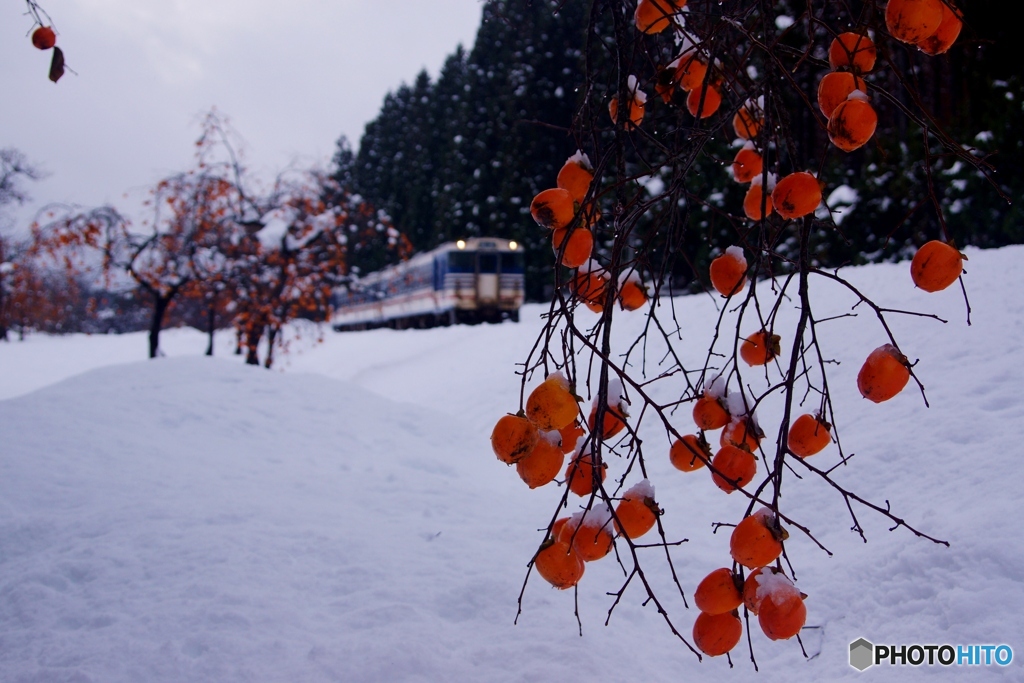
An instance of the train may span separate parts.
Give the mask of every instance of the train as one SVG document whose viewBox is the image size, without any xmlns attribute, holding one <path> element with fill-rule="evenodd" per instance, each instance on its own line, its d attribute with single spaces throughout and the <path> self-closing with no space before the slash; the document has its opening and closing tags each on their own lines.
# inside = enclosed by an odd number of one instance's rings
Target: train
<svg viewBox="0 0 1024 683">
<path fill-rule="evenodd" d="M 525 254 L 522 245 L 505 238 L 475 237 L 445 243 L 430 251 L 418 254 L 403 262 L 366 275 L 333 293 L 332 327 L 338 331 L 360 330 L 384 327 L 397 329 L 422 328 L 463 323 L 519 321 L 519 311 L 525 297 L 524 278 Z"/>
</svg>

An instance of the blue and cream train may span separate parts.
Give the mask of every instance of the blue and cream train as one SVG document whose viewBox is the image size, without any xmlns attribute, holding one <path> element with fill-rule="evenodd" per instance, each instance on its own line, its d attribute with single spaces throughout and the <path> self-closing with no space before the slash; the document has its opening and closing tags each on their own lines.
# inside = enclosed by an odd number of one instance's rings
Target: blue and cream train
<svg viewBox="0 0 1024 683">
<path fill-rule="evenodd" d="M 446 243 L 431 251 L 419 254 L 406 261 L 362 277 L 347 288 L 336 290 L 334 297 L 333 328 L 340 331 L 388 327 L 399 329 L 421 328 L 460 323 L 497 322 L 504 320 L 518 321 L 520 308 L 524 300 L 524 251 L 521 245 L 506 239 L 478 237 Z"/>
</svg>

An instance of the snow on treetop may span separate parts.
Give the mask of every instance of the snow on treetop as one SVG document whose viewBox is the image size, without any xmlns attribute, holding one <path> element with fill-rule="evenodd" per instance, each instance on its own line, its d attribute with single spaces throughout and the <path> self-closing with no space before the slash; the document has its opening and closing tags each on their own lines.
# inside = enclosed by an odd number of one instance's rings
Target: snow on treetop
<svg viewBox="0 0 1024 683">
<path fill-rule="evenodd" d="M 800 597 L 800 592 L 786 575 L 782 572 L 774 572 L 769 568 L 764 568 L 754 578 L 757 585 L 756 596 L 758 602 L 766 598 L 771 598 L 774 604 L 780 605 L 790 599 Z"/>
<path fill-rule="evenodd" d="M 777 182 L 777 176 L 773 173 L 768 173 L 767 176 L 768 183 L 767 184 L 767 188 L 769 191 L 774 190 Z M 758 174 L 752 179 L 751 184 L 753 186 L 761 186 L 764 179 L 762 174 Z"/>
<path fill-rule="evenodd" d="M 593 166 L 587 154 L 578 149 L 574 154 L 567 158 L 566 163 L 574 163 L 580 166 L 589 172 L 593 172 Z"/>
<path fill-rule="evenodd" d="M 725 396 L 726 409 L 733 417 L 733 423 L 747 415 L 748 406 L 751 405 L 751 401 L 747 399 L 743 391 L 742 390 L 729 393 Z"/>
<path fill-rule="evenodd" d="M 726 380 L 720 375 L 719 375 L 714 378 L 710 384 L 705 386 L 704 394 L 716 399 L 721 400 L 725 399 L 728 393 L 727 384 Z M 730 247 L 730 249 L 737 248 L 735 247 Z"/>
<path fill-rule="evenodd" d="M 732 245 L 726 248 L 725 253 L 741 262 L 745 265 L 747 264 L 744 252 L 742 248 L 736 245 Z"/>
<path fill-rule="evenodd" d="M 649 480 L 645 478 L 632 486 L 624 493 L 623 498 L 636 499 L 644 500 L 645 499 L 654 499 L 654 486 Z"/>
</svg>

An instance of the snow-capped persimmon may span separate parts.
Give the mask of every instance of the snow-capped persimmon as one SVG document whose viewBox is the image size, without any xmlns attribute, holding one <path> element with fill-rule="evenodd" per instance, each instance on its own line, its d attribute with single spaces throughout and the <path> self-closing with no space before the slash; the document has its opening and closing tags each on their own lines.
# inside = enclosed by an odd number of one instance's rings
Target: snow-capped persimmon
<svg viewBox="0 0 1024 683">
<path fill-rule="evenodd" d="M 570 384 L 560 372 L 554 372 L 532 391 L 526 402 L 526 417 L 541 430 L 559 430 L 572 424 L 579 414 L 579 410 L 576 397 L 573 395 Z"/>
<path fill-rule="evenodd" d="M 702 118 L 707 118 L 713 115 L 719 108 L 721 104 L 721 94 L 716 86 L 709 84 L 706 86 L 702 84 L 689 91 L 686 102 L 687 109 L 692 116 Z"/>
<path fill-rule="evenodd" d="M 962 28 L 962 21 L 959 9 L 951 9 L 946 3 L 942 3 L 942 19 L 935 32 L 917 44 L 922 51 L 933 56 L 945 53 L 955 42 Z"/>
<path fill-rule="evenodd" d="M 858 373 L 857 383 L 862 396 L 876 403 L 883 402 L 892 398 L 900 392 L 907 384 L 910 376 L 909 363 L 906 357 L 890 344 L 884 344 L 871 352 Z"/>
<path fill-rule="evenodd" d="M 731 445 L 724 445 L 715 455 L 711 462 L 712 479 L 716 486 L 728 494 L 730 494 L 738 488 L 742 488 L 752 481 L 756 474 L 757 464 L 757 459 L 750 451 Z"/>
<path fill-rule="evenodd" d="M 672 464 L 675 468 L 685 472 L 695 471 L 706 465 L 713 458 L 709 445 L 702 435 L 685 435 L 680 439 L 676 439 L 670 447 L 669 457 Z"/>
<path fill-rule="evenodd" d="M 720 568 L 711 572 L 698 584 L 693 596 L 696 607 L 702 612 L 713 615 L 731 612 L 739 607 L 743 602 L 739 576 L 735 574 L 728 568 Z"/>
<path fill-rule="evenodd" d="M 602 311 L 604 302 L 607 283 L 604 270 L 592 265 L 592 262 L 588 262 L 579 267 L 569 284 L 570 289 L 575 295 L 580 300 L 591 310 L 598 313 Z"/>
<path fill-rule="evenodd" d="M 675 69 L 675 81 L 682 90 L 690 92 L 703 85 L 706 79 L 708 66 L 695 52 L 690 52 L 680 57 Z"/>
<path fill-rule="evenodd" d="M 53 48 L 56 42 L 56 35 L 52 28 L 47 26 L 41 26 L 32 33 L 31 39 L 33 46 L 41 50 L 47 50 Z"/>
<path fill-rule="evenodd" d="M 615 514 L 615 526 L 617 531 L 631 539 L 635 539 L 647 533 L 656 523 L 657 517 L 661 511 L 654 499 L 654 489 L 648 480 L 644 479 L 626 491 L 616 507 Z"/>
<path fill-rule="evenodd" d="M 628 120 L 624 122 L 624 126 L 627 130 L 635 127 L 639 127 L 643 120 L 647 96 L 643 91 L 639 90 L 638 82 L 635 76 L 631 75 L 627 78 L 627 92 L 631 94 L 628 110 Z M 620 123 L 620 118 L 618 96 L 614 95 L 609 103 L 609 114 L 614 124 Z"/>
<path fill-rule="evenodd" d="M 869 141 L 874 134 L 878 123 L 878 116 L 864 94 L 859 91 L 854 91 L 845 102 L 838 105 L 833 111 L 828 123 L 827 130 L 831 143 L 845 152 L 851 152 L 861 147 Z"/>
<path fill-rule="evenodd" d="M 694 643 L 703 653 L 713 657 L 725 654 L 733 649 L 739 642 L 742 636 L 742 623 L 738 615 L 731 612 L 714 615 L 701 612 L 694 623 L 693 632 Z"/>
<path fill-rule="evenodd" d="M 559 518 L 553 523 L 551 531 L 551 538 L 558 540 L 561 530 L 565 527 L 563 526 L 569 521 L 569 517 L 562 517 L 564 518 Z"/>
<path fill-rule="evenodd" d="M 771 567 L 759 567 L 751 571 L 744 582 L 742 594 L 745 607 L 752 614 L 757 615 L 761 601 L 764 596 L 758 596 L 758 576 L 765 571 L 777 571 Z"/>
<path fill-rule="evenodd" d="M 833 72 L 824 76 L 819 84 L 817 101 L 820 109 L 826 117 L 831 117 L 834 109 L 847 100 L 850 94 L 857 90 L 867 93 L 867 86 L 864 80 L 849 72 Z"/>
<path fill-rule="evenodd" d="M 712 286 L 724 297 L 728 297 L 737 294 L 743 290 L 746 284 L 746 273 L 748 266 L 745 256 L 741 248 L 737 246 L 729 246 L 723 254 L 713 260 L 710 265 L 709 273 Z"/>
<path fill-rule="evenodd" d="M 638 277 L 630 277 L 621 283 L 618 293 L 618 298 L 620 306 L 623 310 L 632 311 L 639 309 L 646 303 L 648 299 L 646 291 Z"/>
<path fill-rule="evenodd" d="M 893 37 L 905 43 L 917 45 L 936 32 L 942 21 L 942 0 L 889 0 L 886 6 L 885 13 L 886 26 Z"/>
<path fill-rule="evenodd" d="M 625 428 L 625 418 L 628 417 L 621 405 L 615 406 L 609 405 L 605 411 L 603 421 L 602 437 L 607 439 L 617 435 Z M 588 420 L 588 428 L 593 432 L 597 413 L 597 405 L 593 405 Z"/>
<path fill-rule="evenodd" d="M 584 563 L 575 550 L 566 542 L 549 539 L 542 545 L 534 559 L 534 564 L 540 575 L 554 587 L 563 590 L 576 585 L 583 575 L 585 567 Z"/>
<path fill-rule="evenodd" d="M 535 221 L 543 227 L 554 230 L 567 227 L 571 222 L 575 213 L 573 198 L 570 192 L 561 188 L 552 188 L 543 191 L 536 195 L 531 204 L 531 214 Z"/>
<path fill-rule="evenodd" d="M 731 418 L 727 410 L 718 398 L 705 393 L 701 398 L 696 401 L 692 413 L 695 424 L 700 430 L 715 430 L 723 427 L 728 424 Z"/>
<path fill-rule="evenodd" d="M 877 56 L 877 51 L 874 43 L 868 36 L 853 32 L 846 32 L 837 36 L 830 45 L 828 56 L 831 69 L 849 68 L 858 73 L 868 73 L 873 69 Z"/>
<path fill-rule="evenodd" d="M 507 464 L 514 464 L 532 451 L 540 437 L 536 426 L 525 417 L 508 414 L 500 418 L 493 429 L 491 437 L 492 448 L 498 459 Z"/>
<path fill-rule="evenodd" d="M 634 23 L 637 29 L 646 34 L 657 34 L 672 25 L 672 15 L 679 11 L 686 4 L 686 0 L 639 0 L 634 15 Z"/>
<path fill-rule="evenodd" d="M 830 425 L 819 416 L 808 414 L 803 414 L 793 421 L 788 434 L 788 449 L 801 458 L 812 456 L 820 452 L 831 442 Z"/>
<path fill-rule="evenodd" d="M 568 158 L 558 173 L 556 183 L 557 187 L 567 190 L 578 204 L 582 204 L 593 180 L 593 168 L 586 154 L 578 151 L 574 155 Z"/>
<path fill-rule="evenodd" d="M 758 221 L 771 215 L 774 211 L 773 201 L 770 193 L 766 194 L 763 190 L 763 186 L 761 182 L 761 177 L 755 177 L 744 198 L 743 206 L 745 215 L 751 220 Z M 762 211 L 762 203 L 765 205 Z"/>
<path fill-rule="evenodd" d="M 594 490 L 594 473 L 593 458 L 591 453 L 582 453 L 572 458 L 567 466 L 565 473 L 565 479 L 570 490 L 577 495 L 582 497 L 590 495 Z M 599 479 L 603 482 L 607 474 L 607 465 L 602 462 L 599 471 Z"/>
<path fill-rule="evenodd" d="M 806 621 L 806 610 L 802 594 L 783 573 L 762 572 L 757 579 L 758 586 L 757 592 L 760 597 L 757 615 L 762 630 L 769 639 L 782 640 L 790 638 L 798 634 Z"/>
<path fill-rule="evenodd" d="M 740 356 L 749 366 L 759 366 L 767 364 L 781 353 L 780 336 L 769 332 L 764 329 L 748 336 L 740 345 Z"/>
<path fill-rule="evenodd" d="M 817 178 L 806 172 L 795 172 L 779 180 L 772 193 L 772 201 L 775 211 L 785 219 L 795 219 L 813 213 L 820 204 L 822 199 L 821 186 Z"/>
<path fill-rule="evenodd" d="M 750 570 L 768 565 L 780 556 L 782 552 L 781 540 L 785 540 L 787 534 L 778 524 L 777 518 L 767 507 L 760 510 L 745 518 L 735 527 L 730 538 L 730 553 L 734 560 Z"/>
<path fill-rule="evenodd" d="M 763 160 L 761 155 L 757 153 L 752 144 L 748 142 L 736 155 L 731 166 L 731 171 L 736 182 L 743 184 L 751 182 L 754 177 L 761 174 L 763 169 Z"/>
<path fill-rule="evenodd" d="M 552 234 L 552 246 L 556 255 L 564 247 L 560 262 L 564 266 L 568 268 L 577 268 L 590 259 L 593 249 L 593 234 L 587 227 L 578 226 L 570 232 L 568 228 L 555 229 Z"/>
<path fill-rule="evenodd" d="M 955 282 L 961 275 L 963 268 L 963 256 L 956 248 L 947 243 L 938 240 L 934 240 L 925 244 L 916 252 L 911 264 L 911 275 L 915 285 L 928 292 L 934 292 L 943 290 Z"/>
<path fill-rule="evenodd" d="M 751 108 L 747 105 L 743 105 L 734 116 L 732 122 L 733 129 L 737 137 L 746 140 L 751 140 L 757 136 L 760 131 L 763 124 L 763 120 L 759 114 L 752 113 Z"/>
<path fill-rule="evenodd" d="M 564 454 L 561 449 L 561 440 L 557 431 L 540 432 L 540 437 L 531 452 L 516 462 L 516 469 L 520 477 L 531 489 L 546 485 L 555 479 L 561 470 L 564 459 Z"/>
<path fill-rule="evenodd" d="M 723 431 L 720 437 L 720 446 L 730 445 L 746 449 L 752 452 L 756 451 L 759 446 L 760 440 L 764 438 L 764 434 L 756 422 L 748 417 L 733 418 Z"/>
<path fill-rule="evenodd" d="M 575 420 L 573 423 L 559 430 L 561 438 L 561 447 L 563 453 L 569 453 L 575 450 L 579 440 L 585 433 L 579 420 Z"/>
<path fill-rule="evenodd" d="M 610 510 L 605 506 L 573 515 L 567 523 L 561 529 L 558 540 L 571 542 L 579 557 L 585 562 L 590 562 L 598 560 L 606 556 L 613 547 L 614 540 L 611 532 L 612 527 Z"/>
</svg>

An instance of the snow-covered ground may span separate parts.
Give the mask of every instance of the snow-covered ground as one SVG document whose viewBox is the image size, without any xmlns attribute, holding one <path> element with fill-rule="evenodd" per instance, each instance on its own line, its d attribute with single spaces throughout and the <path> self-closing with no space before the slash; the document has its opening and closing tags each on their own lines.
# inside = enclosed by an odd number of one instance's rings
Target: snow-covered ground
<svg viewBox="0 0 1024 683">
<path fill-rule="evenodd" d="M 172 329 L 161 339 L 167 358 L 147 362 L 145 335 L 38 337 L 0 345 L 0 681 L 676 681 L 696 677 L 767 681 L 1024 679 L 1024 546 L 1020 533 L 1024 479 L 1024 247 L 969 253 L 966 280 L 974 310 L 969 328 L 958 287 L 931 296 L 912 288 L 906 263 L 850 269 L 847 277 L 886 306 L 935 312 L 950 322 L 893 316 L 894 330 L 927 387 L 930 410 L 913 387 L 881 406 L 859 398 L 853 378 L 866 354 L 886 340 L 868 312 L 821 326 L 823 348 L 838 361 L 829 375 L 845 451 L 857 454 L 835 479 L 951 545 L 938 546 L 855 506 L 870 542 L 859 540 L 841 496 L 814 479 L 787 480 L 783 507 L 834 553 L 830 557 L 797 532 L 786 545 L 810 614 L 802 636 L 809 660 L 795 641 L 770 642 L 754 627 L 755 674 L 742 642 L 729 669 L 724 657 L 697 662 L 634 585 L 605 626 L 607 611 L 624 575 L 613 557 L 588 565 L 578 596 L 583 635 L 578 635 L 572 591 L 556 591 L 534 575 L 528 584 L 518 625 L 512 625 L 525 570 L 561 495 L 555 484 L 531 492 L 491 454 L 488 437 L 496 418 L 519 407 L 518 363 L 524 360 L 539 330 L 543 306 L 526 307 L 522 323 L 415 331 L 325 332 L 322 344 L 305 328 L 275 372 L 244 366 L 230 353 L 231 335 L 219 337 L 216 358 L 201 357 L 206 341 L 198 332 Z M 687 594 L 712 569 L 729 564 L 727 533 L 711 534 L 712 521 L 736 522 L 746 503 L 713 487 L 705 472 L 679 473 L 668 463 L 665 432 L 652 424 L 640 430 L 668 537 L 690 541 L 670 550 Z M 848 644 L 859 637 L 883 644 L 1009 644 L 1016 654 L 1010 667 L 875 667 L 861 674 L 847 664 Z M 675 300 L 685 331 L 678 347 L 687 363 L 698 359 L 709 338 L 716 304 L 706 295 Z M 672 620 L 688 638 L 696 614 L 673 592 L 661 549 L 641 556 Z M 853 299 L 822 284 L 814 301 L 822 316 L 848 311 Z M 616 317 L 617 349 L 639 330 L 641 315 Z M 828 467 L 839 461 L 834 444 L 814 462 Z M 676 417 L 680 430 L 692 430 L 686 409 Z"/>
</svg>

